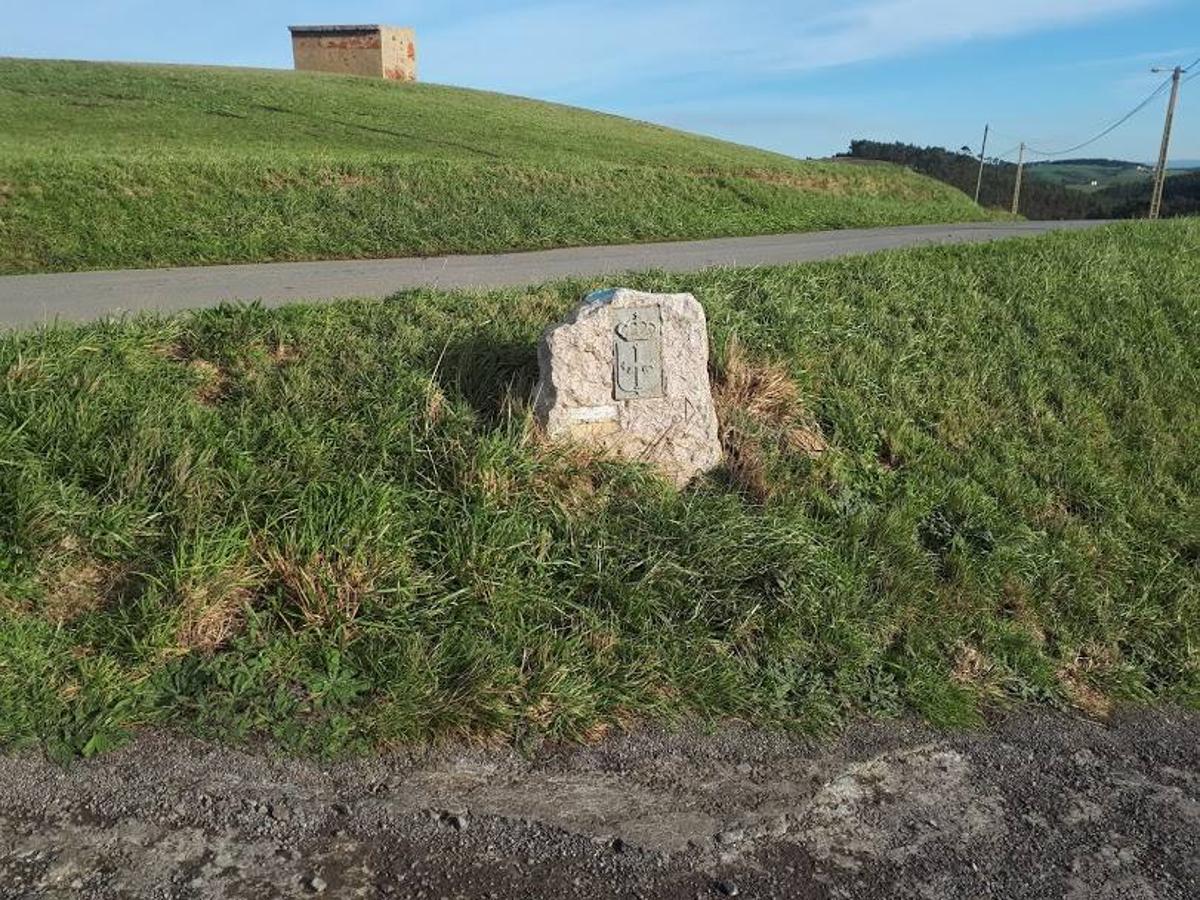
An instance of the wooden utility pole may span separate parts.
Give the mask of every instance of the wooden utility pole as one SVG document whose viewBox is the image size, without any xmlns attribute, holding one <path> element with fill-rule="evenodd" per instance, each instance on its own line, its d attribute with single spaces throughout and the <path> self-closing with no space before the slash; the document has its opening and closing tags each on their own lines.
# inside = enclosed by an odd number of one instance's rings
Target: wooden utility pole
<svg viewBox="0 0 1200 900">
<path fill-rule="evenodd" d="M 990 124 L 985 124 L 985 127 L 979 160 L 979 168 L 974 198 L 976 204 L 979 203 L 984 166 L 985 156 Z"/>
<path fill-rule="evenodd" d="M 1167 111 L 1158 164 L 1156 169 L 1149 216 L 1151 220 L 1159 219 L 1167 171 L 1169 149 L 1174 115 L 1176 107 L 1182 75 L 1185 70 L 1177 65 L 1173 70 L 1172 81 L 1172 88 Z"/>
<path fill-rule="evenodd" d="M 1012 204 L 1012 214 L 1017 216 L 1019 209 L 1019 205 L 1022 182 L 1024 160 L 1026 144 L 1023 141 L 1020 146 L 1020 151 L 1015 180 Z"/>
</svg>

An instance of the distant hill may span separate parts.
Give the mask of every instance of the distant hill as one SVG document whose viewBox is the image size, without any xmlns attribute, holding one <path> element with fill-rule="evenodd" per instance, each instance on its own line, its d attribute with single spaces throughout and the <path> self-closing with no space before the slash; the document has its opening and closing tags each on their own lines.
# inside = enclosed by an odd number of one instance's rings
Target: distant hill
<svg viewBox="0 0 1200 900">
<path fill-rule="evenodd" d="M 1021 198 L 1020 213 L 1031 219 L 1138 218 L 1147 215 L 1152 184 L 1151 168 L 1134 162 L 1102 159 L 1078 159 L 1028 163 Z M 943 148 L 862 140 L 855 140 L 845 158 L 863 161 L 876 160 L 904 165 L 973 194 L 980 166 L 977 157 Z M 1176 161 L 1165 186 L 1163 212 L 1165 216 L 1194 215 L 1200 213 L 1200 171 L 1185 170 L 1186 161 Z M 980 203 L 1004 211 L 1010 208 L 1017 166 L 1010 162 L 989 160 L 984 170 Z"/>
<path fill-rule="evenodd" d="M 942 180 L 973 196 L 980 163 L 976 157 L 934 146 L 922 147 L 896 142 L 889 143 L 866 140 L 856 140 L 851 143 L 848 159 L 885 161 L 910 167 L 915 171 Z M 1086 194 L 1066 188 L 1059 184 L 1030 178 L 1022 194 L 1021 214 L 1033 219 L 1073 219 L 1093 217 L 1094 204 Z M 1010 209 L 1016 166 L 1008 163 L 993 162 L 985 167 L 979 201 L 986 207 L 1004 210 Z"/>
<path fill-rule="evenodd" d="M 1194 216 L 1200 214 L 1200 171 L 1192 170 L 1170 175 L 1165 182 L 1162 214 L 1167 217 L 1174 216 Z M 1094 195 L 1102 205 L 1102 209 L 1110 218 L 1139 218 L 1146 215 L 1149 203 L 1151 185 L 1147 184 L 1115 184 Z"/>
<path fill-rule="evenodd" d="M 710 237 L 987 218 L 967 197 L 942 183 L 895 167 L 864 168 L 811 162 L 597 112 L 472 90 L 288 71 L 0 59 L 0 273 L 269 260 L 423 255 Z"/>
</svg>

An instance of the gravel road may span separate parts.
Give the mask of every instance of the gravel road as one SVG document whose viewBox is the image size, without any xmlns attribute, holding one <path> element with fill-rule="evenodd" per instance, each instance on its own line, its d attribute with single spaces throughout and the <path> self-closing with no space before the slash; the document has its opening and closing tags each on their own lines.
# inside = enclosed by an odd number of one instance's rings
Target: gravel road
<svg viewBox="0 0 1200 900">
<path fill-rule="evenodd" d="M 32 751 L 0 756 L 0 897 L 169 898 L 367 897 L 458 898 L 932 898 L 1050 898 L 1139 900 L 1200 897 L 1200 713 L 1171 710 L 1125 712 L 1105 724 L 1043 711 L 1015 712 L 977 732 L 940 733 L 911 722 L 857 724 L 835 741 L 813 742 L 733 726 L 711 733 L 643 730 L 586 747 L 544 747 L 532 753 L 451 747 L 372 760 L 330 763 L 282 758 L 265 750 L 232 749 L 168 733 L 148 732 L 120 751 L 63 769 Z"/>
<path fill-rule="evenodd" d="M 1099 221 L 1063 221 L 926 225 L 677 242 L 575 248 L 472 256 L 254 264 L 10 276 L 0 277 L 0 327 L 32 325 L 51 320 L 87 320 L 120 313 L 144 311 L 174 312 L 234 300 L 261 300 L 269 306 L 302 300 L 354 297 L 381 298 L 415 287 L 484 288 L 523 286 L 559 278 L 611 275 L 654 269 L 685 273 L 721 265 L 755 266 L 814 261 L 910 246 L 985 242 L 1061 230 L 1077 230 L 1106 224 Z"/>
</svg>

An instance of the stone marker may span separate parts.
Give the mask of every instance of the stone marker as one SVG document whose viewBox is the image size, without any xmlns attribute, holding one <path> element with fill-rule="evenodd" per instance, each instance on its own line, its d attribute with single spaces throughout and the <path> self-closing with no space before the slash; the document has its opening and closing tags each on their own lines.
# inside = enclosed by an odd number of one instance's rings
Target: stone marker
<svg viewBox="0 0 1200 900">
<path fill-rule="evenodd" d="M 722 456 L 708 374 L 708 341 L 705 314 L 699 302 L 689 294 L 649 294 L 622 288 L 591 293 L 565 319 L 545 332 L 539 345 L 540 378 L 535 399 L 535 417 L 551 439 L 563 439 L 598 447 L 622 457 L 649 462 L 679 486 L 717 465 Z"/>
</svg>

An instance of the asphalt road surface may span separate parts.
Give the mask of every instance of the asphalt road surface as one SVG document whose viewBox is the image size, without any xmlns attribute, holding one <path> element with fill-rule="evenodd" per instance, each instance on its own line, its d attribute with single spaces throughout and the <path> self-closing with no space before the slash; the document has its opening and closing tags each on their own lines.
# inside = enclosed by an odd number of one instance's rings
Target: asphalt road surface
<svg viewBox="0 0 1200 900">
<path fill-rule="evenodd" d="M 945 733 L 911 722 L 859 723 L 834 741 L 814 742 L 741 727 L 671 733 L 646 729 L 583 747 L 544 747 L 530 754 L 454 746 L 341 763 L 291 759 L 260 749 L 234 749 L 166 732 L 148 732 L 123 749 L 63 768 L 33 750 L 0 755 L 0 898 L 228 898 L 333 897 L 719 900 L 723 897 L 970 900 L 1195 900 L 1200 888 L 1200 713 L 1162 709 L 1121 712 L 1107 724 L 1047 711 L 1019 710 L 977 731 Z"/>
<path fill-rule="evenodd" d="M 523 286 L 563 277 L 591 277 L 654 269 L 685 273 L 723 265 L 754 266 L 814 261 L 917 245 L 975 243 L 1062 230 L 1076 230 L 1105 224 L 1097 221 L 982 223 L 912 226 L 664 243 L 591 247 L 473 256 L 280 263 L 26 275 L 0 277 L 0 327 L 27 326 L 55 320 L 82 321 L 123 313 L 146 311 L 172 312 L 237 300 L 260 300 L 269 306 L 304 300 L 389 296 L 402 290 L 420 287 L 459 289 Z"/>
</svg>

